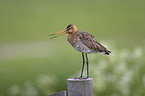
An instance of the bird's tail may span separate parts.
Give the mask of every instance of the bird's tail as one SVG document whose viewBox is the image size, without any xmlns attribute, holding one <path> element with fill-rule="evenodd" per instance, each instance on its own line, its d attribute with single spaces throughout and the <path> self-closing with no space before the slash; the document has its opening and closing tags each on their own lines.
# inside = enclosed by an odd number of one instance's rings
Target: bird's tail
<svg viewBox="0 0 145 96">
<path fill-rule="evenodd" d="M 112 52 L 110 51 L 105 47 L 98 42 L 96 40 L 96 44 L 97 46 L 96 47 L 99 52 L 105 54 L 103 55 L 108 55 Z"/>
<path fill-rule="evenodd" d="M 111 52 L 112 51 L 106 50 L 105 50 L 104 54 L 107 55 L 109 55 Z"/>
</svg>

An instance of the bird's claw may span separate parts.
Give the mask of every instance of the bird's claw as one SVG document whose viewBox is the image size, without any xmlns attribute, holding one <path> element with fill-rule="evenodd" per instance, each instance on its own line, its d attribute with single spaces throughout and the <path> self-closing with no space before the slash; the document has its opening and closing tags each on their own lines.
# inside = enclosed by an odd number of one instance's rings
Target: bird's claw
<svg viewBox="0 0 145 96">
<path fill-rule="evenodd" d="M 84 77 L 82 76 L 80 76 L 79 79 L 84 79 Z"/>
<path fill-rule="evenodd" d="M 88 79 L 89 77 L 90 76 L 84 77 L 85 76 L 81 76 L 78 78 L 73 78 L 76 79 Z"/>
</svg>

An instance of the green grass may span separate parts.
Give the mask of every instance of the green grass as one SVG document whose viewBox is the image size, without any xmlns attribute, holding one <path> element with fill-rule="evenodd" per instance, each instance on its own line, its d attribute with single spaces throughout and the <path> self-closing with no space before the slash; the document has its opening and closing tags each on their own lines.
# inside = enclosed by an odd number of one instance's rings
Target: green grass
<svg viewBox="0 0 145 96">
<path fill-rule="evenodd" d="M 51 93 L 67 89 L 66 79 L 79 76 L 79 72 L 81 68 L 82 61 L 81 54 L 75 51 L 66 40 L 67 35 L 62 36 L 51 40 L 48 39 L 48 34 L 60 31 L 65 29 L 68 24 L 75 24 L 78 28 L 80 30 L 91 33 L 95 36 L 97 41 L 108 47 L 113 53 L 109 56 L 104 56 L 99 54 L 89 55 L 91 72 L 91 76 L 94 80 L 95 95 L 102 96 L 144 96 L 144 67 L 144 56 L 145 30 L 144 26 L 145 26 L 145 0 L 131 0 L 133 1 L 125 0 L 120 0 L 116 1 L 112 0 L 98 1 L 80 0 L 66 1 L 68 0 L 54 1 L 49 0 L 45 1 L 34 0 L 28 1 L 19 1 L 1 0 L 0 3 L 0 96 L 39 96 L 51 94 Z M 126 81 L 125 77 L 129 77 L 128 81 Z M 51 83 L 55 80 L 55 83 Z"/>
</svg>

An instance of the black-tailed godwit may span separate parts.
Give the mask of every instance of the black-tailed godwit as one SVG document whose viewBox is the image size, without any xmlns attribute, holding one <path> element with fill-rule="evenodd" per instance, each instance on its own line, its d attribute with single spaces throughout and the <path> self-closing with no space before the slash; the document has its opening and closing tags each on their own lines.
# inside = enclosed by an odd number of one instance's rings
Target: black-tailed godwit
<svg viewBox="0 0 145 96">
<path fill-rule="evenodd" d="M 51 34 L 48 36 L 52 36 L 54 37 L 49 38 L 52 39 L 61 35 L 68 33 L 68 35 L 67 39 L 69 43 L 73 46 L 73 48 L 82 53 L 83 62 L 82 69 L 80 77 L 80 79 L 85 77 L 83 77 L 83 73 L 85 62 L 85 58 L 86 56 L 87 72 L 87 77 L 85 78 L 89 78 L 89 65 L 88 58 L 87 54 L 92 53 L 102 53 L 106 55 L 108 55 L 112 52 L 110 51 L 98 42 L 96 41 L 94 36 L 86 32 L 85 32 L 78 30 L 76 26 L 72 24 L 69 24 L 66 29 L 66 30 Z M 56 35 L 54 36 L 52 35 Z"/>
</svg>

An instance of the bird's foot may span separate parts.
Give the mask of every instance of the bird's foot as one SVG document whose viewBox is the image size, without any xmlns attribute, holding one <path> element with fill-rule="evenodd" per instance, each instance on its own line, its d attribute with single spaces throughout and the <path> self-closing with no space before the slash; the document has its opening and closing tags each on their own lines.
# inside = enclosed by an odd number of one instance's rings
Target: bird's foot
<svg viewBox="0 0 145 96">
<path fill-rule="evenodd" d="M 86 79 L 82 76 L 78 77 L 80 78 L 73 78 L 76 79 Z"/>
<path fill-rule="evenodd" d="M 90 76 L 84 77 L 83 76 L 78 79 L 88 79 L 89 77 Z"/>
<path fill-rule="evenodd" d="M 81 76 L 78 78 L 73 78 L 76 79 L 88 79 L 89 77 L 90 76 L 84 77 L 85 76 Z"/>
<path fill-rule="evenodd" d="M 84 79 L 84 77 L 82 76 L 80 76 L 79 79 Z"/>
</svg>

